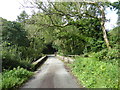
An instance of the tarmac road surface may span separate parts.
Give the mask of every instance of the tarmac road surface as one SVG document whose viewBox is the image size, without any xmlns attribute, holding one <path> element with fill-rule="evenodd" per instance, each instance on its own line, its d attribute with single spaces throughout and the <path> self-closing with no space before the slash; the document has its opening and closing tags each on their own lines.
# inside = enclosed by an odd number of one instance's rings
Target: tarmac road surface
<svg viewBox="0 0 120 90">
<path fill-rule="evenodd" d="M 41 68 L 37 70 L 34 76 L 26 83 L 21 87 L 24 88 L 80 88 L 80 87 L 77 83 L 74 77 L 65 69 L 64 64 L 62 61 L 57 58 L 53 56 L 49 56 L 45 63 L 43 64 Z"/>
</svg>

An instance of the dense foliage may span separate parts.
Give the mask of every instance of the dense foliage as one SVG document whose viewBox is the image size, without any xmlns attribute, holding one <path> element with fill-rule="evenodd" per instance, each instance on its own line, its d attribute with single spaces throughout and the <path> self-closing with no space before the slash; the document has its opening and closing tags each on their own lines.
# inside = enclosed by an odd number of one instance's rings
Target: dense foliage
<svg viewBox="0 0 120 90">
<path fill-rule="evenodd" d="M 2 90 L 6 90 L 13 89 L 17 88 L 19 86 L 29 78 L 33 75 L 33 73 L 22 68 L 18 67 L 16 68 L 15 68 L 12 70 L 8 71 L 4 71 L 4 73 L 2 73 Z"/>
<path fill-rule="evenodd" d="M 20 54 L 21 53 L 17 51 L 17 47 L 12 47 L 14 46 L 10 47 L 3 47 L 4 49 L 2 52 L 2 68 L 5 69 L 12 69 L 19 66 L 29 70 L 33 70 L 34 66 L 33 68 L 33 65 L 32 65 L 30 60 L 26 58 L 27 59 L 23 59 Z"/>
<path fill-rule="evenodd" d="M 2 42 L 1 41 L 2 49 L 2 59 L 3 67 L 2 65 L 3 73 L 3 89 L 12 88 L 15 86 L 18 86 L 24 82 L 28 77 L 32 75 L 31 71 L 35 68 L 31 63 L 45 54 L 52 54 L 55 52 L 62 55 L 81 55 L 86 56 L 89 58 L 78 57 L 75 62 L 71 66 L 74 73 L 85 86 L 91 88 L 117 88 L 118 77 L 118 66 L 119 58 L 118 54 L 119 44 L 119 32 L 120 27 L 119 26 L 108 32 L 104 28 L 105 19 L 104 12 L 105 8 L 111 5 L 117 9 L 119 9 L 118 3 L 111 4 L 107 3 L 99 2 L 95 3 L 79 2 L 80 3 L 74 2 L 63 2 L 59 3 L 49 2 L 46 4 L 37 0 L 33 6 L 36 6 L 39 10 L 39 12 L 33 14 L 30 18 L 24 10 L 19 16 L 16 21 L 7 21 L 6 19 L 0 18 L 2 29 Z M 108 50 L 108 46 L 111 47 Z M 106 40 L 108 41 L 106 44 Z"/>
<path fill-rule="evenodd" d="M 119 49 L 120 37 L 119 38 L 120 32 L 119 34 L 120 27 L 118 27 L 120 26 L 116 27 L 112 30 L 108 32 L 110 33 L 108 33 L 110 41 L 112 48 L 117 47 L 115 48 Z"/>
<path fill-rule="evenodd" d="M 77 77 L 82 85 L 89 88 L 119 88 L 120 86 L 119 78 L 120 80 L 119 73 L 120 67 L 119 63 L 120 59 L 119 54 L 119 38 L 118 34 L 119 36 L 118 30 L 119 32 L 119 27 L 117 27 L 115 28 L 108 33 L 110 42 L 112 48 L 110 49 L 102 49 L 102 50 L 98 52 L 94 52 L 84 53 L 86 54 L 79 56 L 81 57 L 76 57 L 74 63 L 69 65 L 72 69 L 73 74 Z"/>
<path fill-rule="evenodd" d="M 43 49 L 45 49 L 46 48 L 44 43 L 44 39 L 43 41 L 40 37 L 36 36 L 36 37 L 32 34 L 33 35 L 32 37 L 29 33 L 32 33 L 29 31 L 28 33 L 27 29 L 25 31 L 25 28 L 21 23 L 13 21 L 12 23 L 12 21 L 8 21 L 4 19 L 1 18 L 2 24 L 2 43 L 1 43 L 3 48 L 2 49 L 2 58 L 3 62 L 1 63 L 3 63 L 2 68 L 5 69 L 13 69 L 15 67 L 19 66 L 25 68 L 29 70 L 32 70 L 33 68 L 34 67 L 30 64 L 34 61 L 42 56 Z"/>
<path fill-rule="evenodd" d="M 45 44 L 51 44 L 54 49 L 58 50 L 58 53 L 67 54 L 79 54 L 91 51 L 96 51 L 94 52 L 101 50 L 103 48 L 105 48 L 105 45 L 103 40 L 101 27 L 100 22 L 100 20 L 96 18 L 91 18 L 85 19 L 85 18 L 78 20 L 69 22 L 69 25 L 65 27 L 60 27 L 54 26 L 50 27 L 46 25 L 44 26 L 40 26 L 40 25 L 45 23 L 46 24 L 49 19 L 47 16 L 43 17 L 45 16 L 41 17 L 39 14 L 35 15 L 29 20 L 28 21 L 28 25 L 31 25 L 35 27 L 40 27 L 35 29 L 39 31 L 36 33 L 40 32 L 39 35 L 43 39 Z M 44 18 L 45 20 L 45 22 L 41 22 Z"/>
<path fill-rule="evenodd" d="M 12 21 L 14 22 L 10 21 L 8 21 L 4 19 L 2 19 L 2 40 L 7 42 L 11 44 L 12 45 L 25 46 L 29 46 L 29 41 L 27 35 L 27 33 L 24 29 L 20 23 L 16 22 Z"/>
</svg>

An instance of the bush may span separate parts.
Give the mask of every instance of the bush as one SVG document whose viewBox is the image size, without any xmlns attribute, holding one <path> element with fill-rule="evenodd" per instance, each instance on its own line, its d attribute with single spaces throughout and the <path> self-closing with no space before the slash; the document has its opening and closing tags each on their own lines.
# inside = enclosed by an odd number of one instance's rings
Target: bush
<svg viewBox="0 0 120 90">
<path fill-rule="evenodd" d="M 119 54 L 118 56 L 119 52 L 118 49 L 114 48 L 113 48 L 109 50 L 107 49 L 105 49 L 99 52 L 93 54 L 93 58 L 94 57 L 100 61 L 102 61 L 108 63 L 112 63 L 112 64 L 120 66 L 120 64 L 118 64 L 118 63 L 120 59 L 119 58 Z"/>
<path fill-rule="evenodd" d="M 2 64 L 2 68 L 5 69 L 10 69 L 8 70 L 15 68 L 17 68 L 19 66 L 28 70 L 33 70 L 34 66 L 35 65 L 32 65 L 29 61 L 25 60 L 12 59 L 11 57 L 13 57 L 9 54 L 7 55 L 3 55 Z"/>
<path fill-rule="evenodd" d="M 112 47 L 116 47 L 116 45 L 119 45 L 120 39 L 119 35 L 120 35 L 119 31 L 120 29 L 119 25 L 118 27 L 115 27 L 112 31 L 111 29 L 108 33 L 108 37 L 110 42 L 110 44 Z"/>
<path fill-rule="evenodd" d="M 117 49 L 112 49 L 108 50 L 108 51 L 106 55 L 106 60 L 109 59 L 107 60 L 115 59 L 119 59 L 118 53 L 119 53 Z"/>
<path fill-rule="evenodd" d="M 108 50 L 106 49 L 105 49 L 101 50 L 101 51 L 94 54 L 95 57 L 99 60 L 104 60 L 107 54 Z"/>
<path fill-rule="evenodd" d="M 119 77 L 118 73 L 119 69 L 118 71 L 118 65 L 114 65 L 111 63 L 104 62 L 96 60 L 97 59 L 92 57 L 86 58 L 80 57 L 76 58 L 76 61 L 72 64 L 69 65 L 72 67 L 72 71 L 74 74 L 86 88 L 118 88 L 118 75 Z"/>
<path fill-rule="evenodd" d="M 5 90 L 13 89 L 19 86 L 24 82 L 30 77 L 34 74 L 33 73 L 29 71 L 28 71 L 25 69 L 18 67 L 16 68 L 15 68 L 12 70 L 3 72 L 2 77 L 2 89 Z"/>
<path fill-rule="evenodd" d="M 2 50 L 2 69 L 10 69 L 17 68 L 19 66 L 29 70 L 33 70 L 33 67 L 35 66 L 32 65 L 30 60 L 28 59 L 30 58 L 24 58 L 26 59 L 21 58 L 21 52 L 19 52 L 17 51 L 18 47 L 16 46 L 12 46 L 6 47 L 4 46 Z"/>
<path fill-rule="evenodd" d="M 118 61 L 119 57 L 118 54 L 118 52 L 119 54 L 118 49 L 114 48 L 109 50 L 107 49 L 105 49 L 101 51 L 94 54 L 94 55 L 98 60 L 103 61 L 109 61 L 107 60 L 111 61 L 115 61 L 114 60 Z"/>
</svg>

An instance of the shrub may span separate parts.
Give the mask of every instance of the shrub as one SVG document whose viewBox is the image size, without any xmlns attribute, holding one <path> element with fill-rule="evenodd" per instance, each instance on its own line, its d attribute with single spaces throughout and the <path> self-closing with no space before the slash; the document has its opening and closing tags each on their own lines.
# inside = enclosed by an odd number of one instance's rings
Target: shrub
<svg viewBox="0 0 120 90">
<path fill-rule="evenodd" d="M 119 54 L 118 49 L 112 48 L 114 49 L 107 50 L 109 49 L 105 49 L 99 52 L 95 53 L 94 54 L 95 57 L 100 61 L 106 61 L 109 62 L 107 61 L 112 62 L 114 63 L 114 62 L 119 60 L 119 57 L 118 52 Z"/>
<path fill-rule="evenodd" d="M 24 58 L 26 59 L 21 58 L 21 53 L 17 51 L 18 46 L 17 48 L 17 46 L 13 46 L 9 47 L 3 47 L 2 52 L 2 69 L 13 69 L 14 67 L 17 68 L 19 66 L 29 70 L 33 70 L 33 67 L 35 66 L 32 65 L 30 60 L 28 59 L 30 58 Z"/>
<path fill-rule="evenodd" d="M 28 71 L 25 69 L 18 67 L 16 68 L 15 68 L 12 70 L 3 72 L 2 77 L 2 89 L 5 90 L 13 89 L 17 87 L 27 80 L 27 79 L 33 75 L 33 73 L 29 71 Z"/>
<path fill-rule="evenodd" d="M 112 49 L 108 50 L 108 51 L 106 55 L 106 59 L 110 60 L 113 59 L 118 59 L 119 58 L 118 53 L 119 53 L 117 49 Z"/>
<path fill-rule="evenodd" d="M 34 66 L 35 65 L 32 65 L 29 61 L 23 60 L 9 59 L 11 58 L 6 57 L 2 59 L 2 68 L 5 69 L 10 69 L 8 70 L 15 68 L 17 68 L 19 66 L 28 70 L 33 70 Z"/>
<path fill-rule="evenodd" d="M 119 45 L 120 39 L 119 35 L 120 35 L 119 31 L 120 29 L 119 25 L 118 27 L 115 27 L 112 31 L 111 29 L 108 33 L 108 37 L 110 42 L 110 44 L 112 47 L 116 47 L 116 45 Z"/>
<path fill-rule="evenodd" d="M 95 53 L 94 57 L 95 56 L 97 58 L 99 59 L 97 60 L 104 60 L 105 56 L 106 57 L 108 50 L 106 49 L 104 49 L 99 52 Z"/>
<path fill-rule="evenodd" d="M 21 60 L 19 66 L 28 70 L 33 71 L 34 69 L 34 65 L 33 64 L 26 60 Z"/>
</svg>

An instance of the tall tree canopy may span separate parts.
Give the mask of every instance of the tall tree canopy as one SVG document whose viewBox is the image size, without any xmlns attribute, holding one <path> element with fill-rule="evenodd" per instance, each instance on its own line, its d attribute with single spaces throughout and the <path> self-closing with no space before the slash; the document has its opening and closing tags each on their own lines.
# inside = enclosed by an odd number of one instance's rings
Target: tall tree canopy
<svg viewBox="0 0 120 90">
<path fill-rule="evenodd" d="M 20 23 L 13 21 L 8 21 L 4 19 L 0 19 L 2 20 L 2 40 L 7 42 L 11 43 L 11 45 L 25 46 L 29 46 L 29 41 L 27 37 L 27 33 L 22 26 L 21 23 Z"/>
<path fill-rule="evenodd" d="M 23 12 L 17 17 L 17 21 L 20 22 L 25 23 L 26 21 L 29 17 L 29 16 L 25 11 L 21 11 Z"/>
<path fill-rule="evenodd" d="M 84 2 L 48 2 L 46 5 L 44 2 L 36 1 L 35 4 L 38 9 L 39 9 L 41 18 L 43 18 L 44 21 L 45 15 L 48 19 L 48 22 L 42 22 L 38 24 L 40 25 L 52 27 L 60 27 L 62 28 L 73 24 L 73 23 L 70 22 L 76 22 L 81 19 L 83 18 L 90 19 L 88 18 L 96 19 L 100 20 L 101 24 L 101 29 L 103 33 L 103 37 L 107 47 L 110 48 L 109 42 L 107 36 L 106 30 L 104 25 L 106 20 L 105 15 L 105 11 L 104 13 L 105 8 L 109 6 L 109 2 L 94 2 L 90 1 Z M 78 25 L 74 23 L 74 25 L 74 26 Z"/>
</svg>

